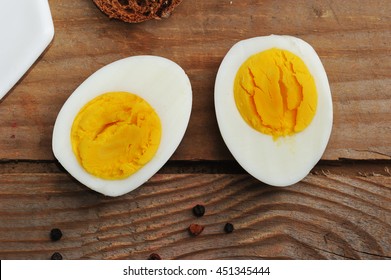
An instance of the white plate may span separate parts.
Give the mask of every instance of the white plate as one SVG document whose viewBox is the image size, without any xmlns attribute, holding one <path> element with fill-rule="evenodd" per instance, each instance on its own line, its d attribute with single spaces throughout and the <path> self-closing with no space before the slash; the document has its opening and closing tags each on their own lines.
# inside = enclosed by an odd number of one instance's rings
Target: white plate
<svg viewBox="0 0 391 280">
<path fill-rule="evenodd" d="M 31 66 L 46 48 L 51 41 L 54 35 L 54 27 L 49 7 L 48 0 L 0 0 L 0 94 L 0 99 L 10 90 Z"/>
</svg>

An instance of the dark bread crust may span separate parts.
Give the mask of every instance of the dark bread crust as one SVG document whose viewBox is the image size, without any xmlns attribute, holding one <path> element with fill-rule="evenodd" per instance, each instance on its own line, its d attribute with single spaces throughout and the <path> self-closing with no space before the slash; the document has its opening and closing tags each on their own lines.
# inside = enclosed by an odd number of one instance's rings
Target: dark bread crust
<svg viewBox="0 0 391 280">
<path fill-rule="evenodd" d="M 174 8 L 182 2 L 182 0 L 93 0 L 97 7 L 110 18 L 113 18 L 121 20 L 125 22 L 137 23 L 152 19 L 158 19 L 165 18 L 169 17 Z"/>
</svg>

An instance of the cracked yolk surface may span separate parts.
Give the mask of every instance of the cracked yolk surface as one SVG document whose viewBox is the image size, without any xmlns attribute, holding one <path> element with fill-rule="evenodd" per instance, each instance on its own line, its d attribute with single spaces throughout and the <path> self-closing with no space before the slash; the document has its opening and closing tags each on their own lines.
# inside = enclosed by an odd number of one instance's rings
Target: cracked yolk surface
<svg viewBox="0 0 391 280">
<path fill-rule="evenodd" d="M 304 63 L 299 57 L 289 51 L 273 48 L 251 56 L 242 64 L 237 73 L 234 83 L 234 96 L 236 105 L 243 119 L 253 128 L 260 132 L 270 135 L 275 139 L 281 136 L 285 136 L 294 134 L 303 130 L 310 124 L 315 114 L 317 106 L 317 93 L 314 79 Z"/>
<path fill-rule="evenodd" d="M 151 160 L 155 154 L 159 146 L 161 137 L 161 123 L 157 114 L 151 106 L 142 98 L 134 94 L 126 92 L 110 92 L 101 95 L 92 100 L 83 107 L 74 120 L 71 131 L 71 136 L 72 148 L 79 162 L 87 172 L 95 176 L 106 179 L 120 179 L 125 178 L 134 173 Z"/>
</svg>

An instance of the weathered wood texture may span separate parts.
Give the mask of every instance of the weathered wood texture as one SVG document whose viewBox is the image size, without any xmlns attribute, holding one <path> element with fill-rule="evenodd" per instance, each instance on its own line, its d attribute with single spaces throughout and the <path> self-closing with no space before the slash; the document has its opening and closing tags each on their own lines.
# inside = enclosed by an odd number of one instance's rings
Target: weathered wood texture
<svg viewBox="0 0 391 280">
<path fill-rule="evenodd" d="M 260 259 L 264 258 L 311 259 L 391 259 L 391 249 L 391 4 L 390 0 L 364 1 L 263 1 L 215 0 L 183 1 L 169 19 L 132 25 L 109 19 L 98 10 L 90 0 L 49 0 L 55 25 L 55 37 L 50 46 L 23 78 L 0 103 L 0 259 L 47 259 L 57 250 L 67 259 L 145 259 L 154 251 L 166 259 Z M 185 69 L 192 83 L 194 100 L 191 119 L 185 137 L 171 161 L 147 183 L 133 192 L 118 198 L 108 198 L 91 191 L 74 180 L 56 164 L 51 149 L 51 135 L 56 116 L 65 101 L 81 82 L 99 68 L 118 59 L 139 54 L 159 55 L 172 59 Z M 321 163 L 301 182 L 289 188 L 275 188 L 264 185 L 245 173 L 232 159 L 220 136 L 214 112 L 213 91 L 215 76 L 221 60 L 232 45 L 241 39 L 270 34 L 286 34 L 298 36 L 309 42 L 319 54 L 328 74 L 333 95 L 334 123 L 331 140 Z M 186 229 L 193 221 L 207 226 L 199 237 L 190 237 Z M 190 209 L 197 203 L 206 204 L 207 212 L 203 218 L 195 218 Z M 55 227 L 61 228 L 65 236 L 58 242 L 49 241 L 49 231 Z M 226 222 L 232 222 L 236 229 L 232 234 L 224 234 L 223 227 Z"/>
<path fill-rule="evenodd" d="M 178 160 L 201 159 L 210 160 L 232 159 L 220 136 L 214 114 L 213 91 L 215 76 L 220 63 L 228 49 L 239 40 L 260 35 L 279 34 L 295 35 L 309 42 L 319 53 L 328 74 L 333 94 L 335 117 L 332 137 L 323 159 L 390 159 L 391 155 L 391 4 L 390 0 L 364 1 L 241 1 L 218 0 L 184 1 L 167 20 L 149 22 L 133 25 L 110 20 L 95 7 L 91 0 L 49 0 L 55 25 L 55 36 L 51 45 L 30 71 L 0 104 L 0 159 L 53 159 L 51 148 L 51 137 L 53 125 L 58 112 L 66 99 L 84 79 L 101 67 L 120 58 L 142 54 L 152 54 L 167 57 L 179 63 L 189 75 L 193 86 L 194 100 L 192 115 L 188 130 L 182 143 L 173 158 Z"/>
<path fill-rule="evenodd" d="M 317 169 L 303 181 L 290 188 L 275 188 L 266 186 L 245 174 L 158 174 L 142 187 L 131 193 L 118 198 L 108 198 L 91 191 L 77 183 L 69 176 L 60 172 L 46 173 L 18 173 L 0 174 L 0 259 L 49 259 L 53 252 L 59 251 L 66 259 L 147 259 L 151 252 L 159 253 L 164 259 L 331 259 L 391 259 L 391 177 L 386 165 L 380 174 L 363 170 L 355 175 L 339 174 L 337 170 Z M 191 237 L 186 229 L 192 222 L 206 226 L 204 230 L 198 237 Z M 55 243 L 49 239 L 49 231 L 56 226 L 63 231 L 63 238 Z M 206 215 L 197 219 L 191 210 L 198 202 L 206 206 Z M 224 233 L 223 228 L 226 222 L 234 223 L 235 229 L 231 234 Z"/>
</svg>

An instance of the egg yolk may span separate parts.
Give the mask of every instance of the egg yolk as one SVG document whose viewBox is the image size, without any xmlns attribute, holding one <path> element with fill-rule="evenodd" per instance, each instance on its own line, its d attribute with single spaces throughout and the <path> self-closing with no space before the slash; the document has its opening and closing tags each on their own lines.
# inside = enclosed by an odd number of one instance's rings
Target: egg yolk
<svg viewBox="0 0 391 280">
<path fill-rule="evenodd" d="M 161 137 L 161 123 L 157 114 L 151 106 L 142 98 L 134 94 L 126 92 L 110 92 L 101 95 L 88 102 L 80 111 L 77 115 L 73 123 L 71 131 L 71 136 L 72 148 L 79 162 L 87 172 L 98 177 L 106 179 L 122 179 L 127 177 L 134 173 L 142 167 L 152 159 L 158 149 Z"/>
<path fill-rule="evenodd" d="M 236 105 L 243 119 L 253 128 L 262 133 L 270 135 L 275 139 L 281 136 L 285 136 L 294 134 L 303 130 L 310 124 L 315 114 L 317 106 L 317 92 L 313 76 L 311 75 L 304 62 L 296 55 L 288 51 L 275 48 L 273 48 L 251 56 L 242 64 L 237 73 L 234 83 L 234 96 Z"/>
</svg>

